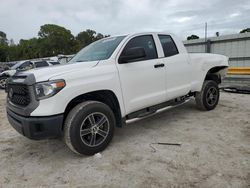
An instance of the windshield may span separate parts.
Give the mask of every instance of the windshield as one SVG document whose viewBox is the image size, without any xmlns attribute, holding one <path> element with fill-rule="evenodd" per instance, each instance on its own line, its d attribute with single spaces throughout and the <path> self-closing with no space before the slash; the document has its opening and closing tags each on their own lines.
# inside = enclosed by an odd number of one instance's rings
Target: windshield
<svg viewBox="0 0 250 188">
<path fill-rule="evenodd" d="M 105 38 L 97 41 L 89 45 L 84 48 L 73 57 L 69 62 L 70 63 L 80 62 L 89 61 L 95 61 L 108 59 L 112 54 L 116 48 L 125 37 L 126 36 L 119 36 L 115 37 Z"/>
<path fill-rule="evenodd" d="M 18 67 L 24 63 L 23 61 L 21 62 L 19 62 L 12 66 L 10 69 L 13 70 L 17 69 Z"/>
</svg>

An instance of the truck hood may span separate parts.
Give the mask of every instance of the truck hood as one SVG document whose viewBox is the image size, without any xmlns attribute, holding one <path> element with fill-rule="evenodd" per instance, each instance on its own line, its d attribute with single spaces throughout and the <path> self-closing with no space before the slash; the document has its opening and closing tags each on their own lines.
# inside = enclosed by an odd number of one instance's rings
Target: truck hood
<svg viewBox="0 0 250 188">
<path fill-rule="evenodd" d="M 32 74 L 35 76 L 36 82 L 40 82 L 49 80 L 54 77 L 57 76 L 72 72 L 76 71 L 80 69 L 87 69 L 93 67 L 98 64 L 99 61 L 93 61 L 89 62 L 85 62 L 73 63 L 58 65 L 51 66 L 44 68 L 38 68 L 29 70 L 22 73 L 20 74 L 26 74 L 24 73 Z"/>
</svg>

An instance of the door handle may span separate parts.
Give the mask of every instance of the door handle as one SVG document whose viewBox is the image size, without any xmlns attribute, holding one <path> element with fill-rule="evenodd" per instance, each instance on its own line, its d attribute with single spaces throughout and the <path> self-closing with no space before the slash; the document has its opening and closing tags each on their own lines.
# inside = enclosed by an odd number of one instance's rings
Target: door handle
<svg viewBox="0 0 250 188">
<path fill-rule="evenodd" d="M 165 64 L 163 63 L 159 64 L 155 64 L 154 67 L 155 68 L 160 68 L 165 66 Z"/>
</svg>

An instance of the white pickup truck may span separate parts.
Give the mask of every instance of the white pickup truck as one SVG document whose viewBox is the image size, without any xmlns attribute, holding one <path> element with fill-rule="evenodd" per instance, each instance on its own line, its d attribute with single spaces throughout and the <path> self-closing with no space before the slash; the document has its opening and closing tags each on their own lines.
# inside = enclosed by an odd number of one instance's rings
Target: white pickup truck
<svg viewBox="0 0 250 188">
<path fill-rule="evenodd" d="M 144 116 L 157 111 L 158 109 L 179 104 L 191 97 L 195 97 L 197 105 L 201 110 L 211 110 L 215 108 L 219 99 L 219 92 L 218 85 L 226 74 L 228 66 L 228 58 L 222 55 L 208 54 L 188 54 L 182 42 L 171 34 L 150 32 L 105 38 L 95 42 L 81 50 L 68 64 L 40 69 L 34 69 L 18 73 L 9 79 L 6 90 L 7 94 L 7 114 L 10 124 L 21 134 L 31 139 L 41 139 L 62 136 L 71 150 L 79 154 L 92 155 L 105 149 L 112 139 L 115 127 L 121 127 L 127 120 Z"/>
</svg>

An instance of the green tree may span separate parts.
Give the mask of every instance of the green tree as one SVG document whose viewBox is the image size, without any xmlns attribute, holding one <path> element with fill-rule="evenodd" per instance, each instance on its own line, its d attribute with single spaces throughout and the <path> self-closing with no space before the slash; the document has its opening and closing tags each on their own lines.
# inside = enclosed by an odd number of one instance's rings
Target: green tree
<svg viewBox="0 0 250 188">
<path fill-rule="evenodd" d="M 19 58 L 20 59 L 31 59 L 40 57 L 40 49 L 39 40 L 36 38 L 31 38 L 33 39 L 25 40 L 21 39 L 19 43 L 19 44 L 16 49 L 17 51 L 17 55 Z"/>
<path fill-rule="evenodd" d="M 247 28 L 242 30 L 241 29 L 240 33 L 245 33 L 250 32 L 250 28 Z"/>
<path fill-rule="evenodd" d="M 95 41 L 108 36 L 109 35 L 104 35 L 93 30 L 89 29 L 81 32 L 75 37 L 71 34 L 71 31 L 64 28 L 60 26 L 52 24 L 46 24 L 41 26 L 37 37 L 32 38 L 27 40 L 21 39 L 18 44 L 13 43 L 15 42 L 11 38 L 8 45 L 8 41 L 7 36 L 4 32 L 0 31 L 0 61 L 12 61 L 29 59 L 56 56 L 59 54 L 72 54 L 78 52 L 81 48 L 86 46 Z"/>
<path fill-rule="evenodd" d="M 0 31 L 0 45 L 7 45 L 8 43 L 7 37 L 6 33 L 5 33 L 2 31 Z"/>
<path fill-rule="evenodd" d="M 110 35 L 104 35 L 100 33 L 97 33 L 96 38 L 95 36 L 95 40 L 98 40 L 103 38 L 110 37 Z"/>
<path fill-rule="evenodd" d="M 8 47 L 9 46 L 0 44 L 0 62 L 3 62 L 7 60 L 8 58 Z"/>
<path fill-rule="evenodd" d="M 20 55 L 19 56 L 20 52 L 20 46 L 18 45 L 10 45 L 12 46 L 8 46 L 8 60 L 11 61 L 15 61 L 20 60 L 22 59 Z"/>
<path fill-rule="evenodd" d="M 77 51 L 86 46 L 95 41 L 95 39 L 96 31 L 88 29 L 85 31 L 83 31 L 79 33 L 76 37 L 76 41 L 77 49 L 76 49 Z"/>
<path fill-rule="evenodd" d="M 40 31 L 38 33 L 39 38 L 38 41 L 40 48 L 40 55 L 43 57 L 50 56 L 54 56 L 60 54 L 68 54 L 72 53 L 74 49 L 73 48 L 75 42 L 74 37 L 71 33 L 71 31 L 66 29 L 63 27 L 57 25 L 51 24 L 46 24 L 40 27 Z"/>
<path fill-rule="evenodd" d="M 199 36 L 195 35 L 190 35 L 192 36 L 188 36 L 187 39 L 188 40 L 200 39 L 199 38 Z"/>
<path fill-rule="evenodd" d="M 85 30 L 87 31 L 83 31 L 79 33 L 76 37 L 76 46 L 75 50 L 78 51 L 82 48 L 90 44 L 95 41 L 96 41 L 105 37 L 107 37 L 110 35 L 104 35 L 100 33 L 97 33 L 96 31 L 89 29 Z"/>
<path fill-rule="evenodd" d="M 5 33 L 2 31 L 0 31 L 0 61 L 6 61 L 8 57 L 8 42 L 6 33 Z"/>
</svg>

